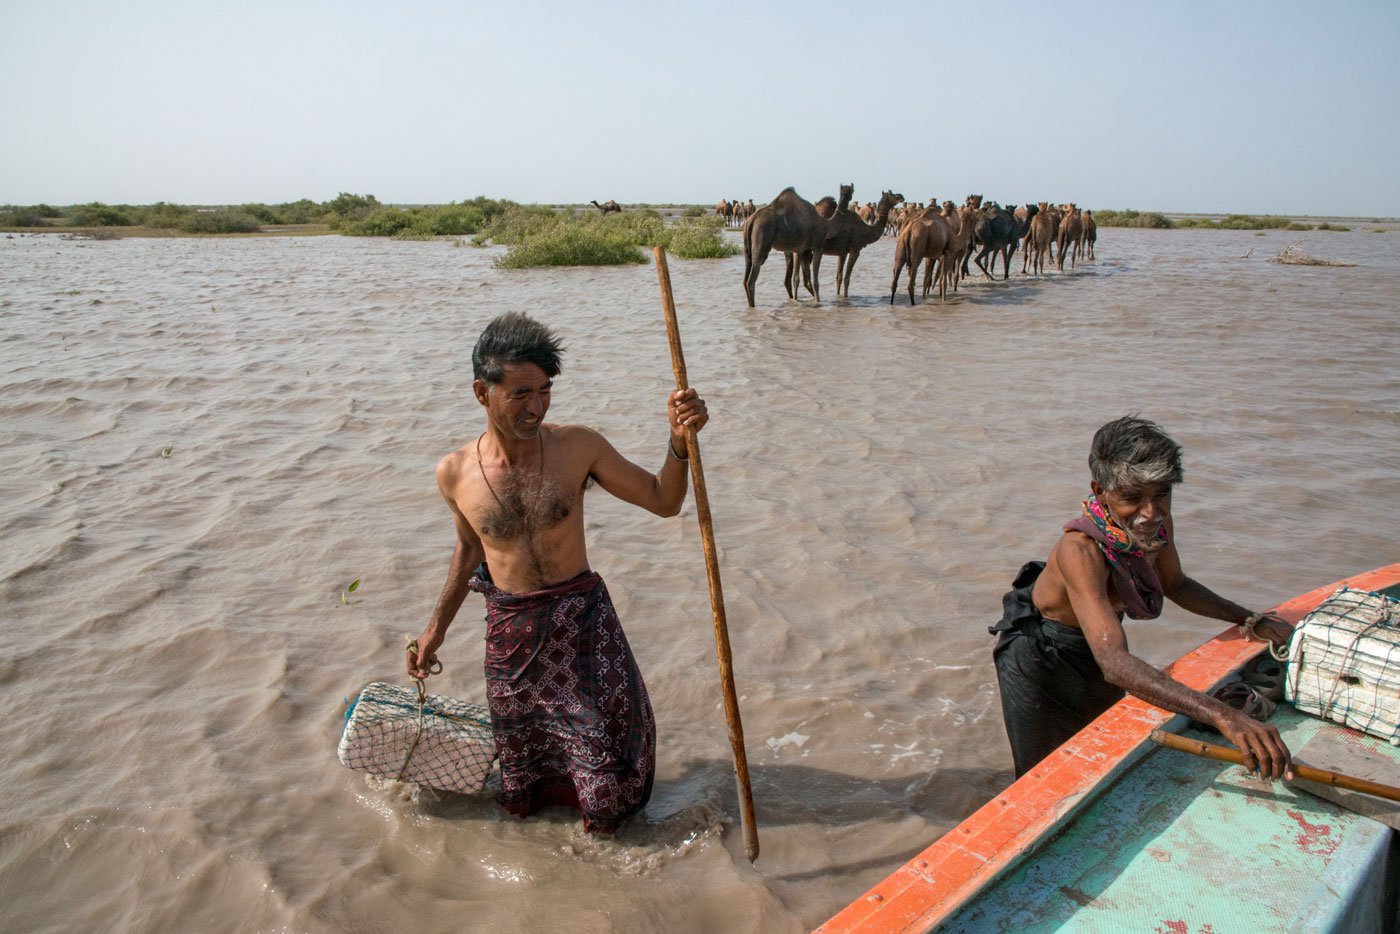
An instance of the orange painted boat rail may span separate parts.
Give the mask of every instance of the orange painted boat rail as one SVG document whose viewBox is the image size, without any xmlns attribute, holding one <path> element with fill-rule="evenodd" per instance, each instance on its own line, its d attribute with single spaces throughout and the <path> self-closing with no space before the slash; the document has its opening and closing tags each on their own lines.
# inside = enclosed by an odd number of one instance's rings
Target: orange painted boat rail
<svg viewBox="0 0 1400 934">
<path fill-rule="evenodd" d="M 1119 702 L 982 808 L 815 930 L 819 934 L 886 934 L 928 931 L 1054 834 L 1100 788 L 1151 750 L 1150 733 L 1179 716 L 1130 696 Z M 1263 650 L 1262 643 L 1248 642 L 1234 625 L 1182 657 L 1165 669 L 1173 678 L 1194 689 L 1207 692 Z M 1323 586 L 1278 605 L 1273 612 L 1294 624 L 1341 586 L 1377 591 L 1400 583 L 1399 562 Z"/>
</svg>

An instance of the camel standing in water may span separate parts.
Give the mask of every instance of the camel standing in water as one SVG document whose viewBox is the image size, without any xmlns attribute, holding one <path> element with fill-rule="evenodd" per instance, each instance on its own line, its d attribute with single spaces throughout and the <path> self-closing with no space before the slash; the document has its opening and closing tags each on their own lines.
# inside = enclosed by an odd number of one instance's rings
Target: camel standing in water
<svg viewBox="0 0 1400 934">
<path fill-rule="evenodd" d="M 754 293 L 759 271 L 773 249 L 799 255 L 813 251 L 811 276 L 814 296 L 819 300 L 819 283 L 817 279 L 821 258 L 821 248 L 827 233 L 827 223 L 817 212 L 812 204 L 799 196 L 792 187 L 787 187 L 768 205 L 758 209 L 745 223 L 743 229 L 745 260 L 744 287 L 749 306 L 754 307 Z"/>
<path fill-rule="evenodd" d="M 1085 209 L 1082 213 L 1083 234 L 1082 239 L 1087 252 L 1087 259 L 1095 260 L 1096 224 L 1092 216 L 1092 211 Z"/>
<path fill-rule="evenodd" d="M 836 284 L 836 297 L 849 297 L 849 282 L 851 273 L 862 249 L 882 238 L 891 208 L 905 199 L 903 195 L 885 190 L 875 210 L 875 223 L 868 223 L 858 212 L 837 209 L 831 214 L 824 212 L 820 203 L 817 208 L 828 221 L 828 233 L 822 248 L 823 255 L 838 257 Z M 842 186 L 843 195 L 847 188 L 853 186 Z"/>
<path fill-rule="evenodd" d="M 999 254 L 1003 259 L 1003 280 L 1009 278 L 1009 262 L 1019 237 L 1012 206 L 1010 212 L 1002 210 L 995 202 L 989 202 L 976 228 L 976 240 L 982 246 L 973 261 L 988 279 L 994 279 L 995 261 Z M 990 271 L 986 263 L 988 255 L 991 259 Z"/>
<path fill-rule="evenodd" d="M 595 199 L 589 202 L 599 209 L 602 214 L 606 215 L 610 213 L 622 213 L 622 209 L 614 200 L 610 200 L 600 205 Z"/>
<path fill-rule="evenodd" d="M 901 270 L 908 269 L 908 292 L 911 306 L 916 304 L 914 292 L 918 268 L 922 262 L 935 263 L 946 251 L 951 234 L 947 220 L 927 208 L 911 213 L 900 231 L 896 244 L 890 302 L 893 306 Z M 940 276 L 940 298 L 946 298 L 946 276 Z"/>
<path fill-rule="evenodd" d="M 1070 250 L 1071 269 L 1074 269 L 1080 250 L 1080 243 L 1082 235 L 1082 224 L 1077 207 L 1072 203 L 1065 206 L 1065 212 L 1061 220 L 1058 236 L 1058 246 L 1057 269 L 1063 272 L 1066 250 Z"/>
<path fill-rule="evenodd" d="M 729 226 L 729 221 L 732 216 L 732 206 L 727 200 L 721 199 L 717 204 L 715 208 L 715 214 L 724 220 L 725 226 Z"/>
<path fill-rule="evenodd" d="M 953 292 L 957 291 L 968 256 L 975 241 L 976 231 L 983 217 L 983 212 L 970 206 L 955 207 L 951 201 L 944 201 L 942 215 L 949 227 L 949 239 L 939 263 L 940 295 L 946 297 L 947 287 L 951 280 Z M 933 264 L 926 267 L 923 294 L 926 299 L 931 290 L 934 271 Z"/>
<path fill-rule="evenodd" d="M 1033 274 L 1038 276 L 1043 273 L 1045 256 L 1055 237 L 1055 221 L 1045 201 L 1038 204 L 1038 212 L 1031 218 L 1027 241 L 1027 251 L 1033 265 Z"/>
</svg>

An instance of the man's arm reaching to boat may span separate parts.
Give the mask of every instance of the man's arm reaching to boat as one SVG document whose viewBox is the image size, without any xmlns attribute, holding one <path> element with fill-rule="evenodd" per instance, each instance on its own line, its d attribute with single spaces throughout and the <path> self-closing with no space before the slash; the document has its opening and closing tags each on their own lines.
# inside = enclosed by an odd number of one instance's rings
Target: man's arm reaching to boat
<svg viewBox="0 0 1400 934">
<path fill-rule="evenodd" d="M 1159 707 L 1213 726 L 1244 754 L 1246 767 L 1270 779 L 1293 778 L 1290 753 L 1274 726 L 1256 721 L 1221 701 L 1187 687 L 1129 652 L 1121 621 L 1108 600 L 1108 570 L 1095 543 L 1083 535 L 1068 534 L 1057 544 L 1053 557 L 1066 586 L 1076 619 L 1107 682 Z M 1242 624 L 1250 612 L 1218 596 L 1182 573 L 1174 543 L 1169 543 L 1159 557 L 1158 570 L 1166 596 L 1188 611 L 1204 616 Z M 1272 617 L 1268 634 L 1282 636 L 1288 625 Z"/>
</svg>

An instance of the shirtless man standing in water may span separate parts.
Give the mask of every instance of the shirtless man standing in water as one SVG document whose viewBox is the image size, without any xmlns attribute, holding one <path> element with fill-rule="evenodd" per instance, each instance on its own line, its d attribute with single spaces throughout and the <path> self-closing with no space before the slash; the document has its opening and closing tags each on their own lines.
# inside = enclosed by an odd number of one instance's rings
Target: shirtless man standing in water
<svg viewBox="0 0 1400 934">
<path fill-rule="evenodd" d="M 473 350 L 474 392 L 488 419 L 484 433 L 440 461 L 436 473 L 438 486 L 453 515 L 457 538 L 444 589 L 407 665 L 411 677 L 428 678 L 447 630 L 470 589 L 484 594 L 487 610 L 486 672 L 488 701 L 502 773 L 502 807 L 522 818 L 551 803 L 579 808 L 587 830 L 608 835 L 649 798 L 654 771 L 655 725 L 644 685 L 602 579 L 589 569 L 584 534 L 583 493 L 591 480 L 616 497 L 666 518 L 678 514 L 687 492 L 686 429 L 700 430 L 708 420 L 706 405 L 693 389 L 672 392 L 668 400 L 669 433 L 660 471 L 653 474 L 622 456 L 602 435 L 586 427 L 545 424 L 554 377 L 560 372 L 561 347 L 547 327 L 515 312 L 491 321 Z"/>
</svg>

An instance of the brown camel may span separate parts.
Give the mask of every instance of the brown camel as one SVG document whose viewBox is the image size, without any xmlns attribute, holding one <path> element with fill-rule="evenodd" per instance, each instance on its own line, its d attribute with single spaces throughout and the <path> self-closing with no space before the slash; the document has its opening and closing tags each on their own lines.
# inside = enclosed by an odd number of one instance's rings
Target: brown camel
<svg viewBox="0 0 1400 934">
<path fill-rule="evenodd" d="M 622 209 L 614 200 L 610 200 L 600 205 L 595 199 L 590 202 L 596 207 L 605 215 L 611 213 L 622 213 Z"/>
<path fill-rule="evenodd" d="M 1087 260 L 1095 260 L 1096 224 L 1089 209 L 1082 210 L 1083 242 L 1087 250 Z"/>
<path fill-rule="evenodd" d="M 1079 254 L 1082 234 L 1082 224 L 1077 207 L 1073 204 L 1068 204 L 1061 220 L 1058 236 L 1057 270 L 1063 271 L 1066 251 L 1070 251 L 1071 270 L 1075 268 L 1077 258 Z"/>
<path fill-rule="evenodd" d="M 920 212 L 910 217 L 900 231 L 896 244 L 890 300 L 893 306 L 901 270 L 908 268 L 908 292 L 911 306 L 916 304 L 914 292 L 918 269 L 922 262 L 935 263 L 945 251 L 951 233 L 947 221 L 940 215 L 922 208 Z M 940 277 L 940 299 L 946 298 L 946 290 L 942 286 L 946 280 Z"/>
<path fill-rule="evenodd" d="M 1055 258 L 1060 226 L 1063 216 L 1063 206 L 1059 205 L 1050 204 L 1047 210 L 1048 215 L 1052 223 L 1052 232 L 1049 247 L 1049 255 L 1052 262 Z"/>
<path fill-rule="evenodd" d="M 1047 202 L 1040 202 L 1038 206 L 1039 210 L 1031 220 L 1027 239 L 1028 243 L 1027 250 L 1031 256 L 1034 274 L 1038 276 L 1043 273 L 1045 256 L 1055 236 L 1055 223 L 1051 209 Z"/>
<path fill-rule="evenodd" d="M 813 250 L 812 271 L 813 295 L 819 300 L 817 275 L 821 258 L 820 248 L 827 234 L 827 223 L 817 212 L 813 205 L 801 197 L 789 186 L 767 205 L 758 209 L 744 224 L 743 233 L 745 256 L 744 286 L 749 306 L 754 307 L 754 293 L 759 271 L 772 249 L 799 254 Z"/>
<path fill-rule="evenodd" d="M 939 276 L 940 294 L 946 296 L 947 286 L 951 281 L 953 292 L 957 291 L 968 255 L 975 240 L 975 232 L 983 216 L 983 211 L 967 206 L 955 208 L 951 201 L 945 201 L 942 215 L 949 226 L 949 239 L 939 263 Z M 926 270 L 923 293 L 926 299 L 931 289 L 933 269 L 931 264 Z"/>
<path fill-rule="evenodd" d="M 1031 239 L 1031 222 L 1044 204 L 1043 202 L 1040 206 L 1030 204 L 1017 208 L 1014 214 L 1019 228 L 1022 232 L 1021 237 L 1021 243 L 1023 255 L 1023 275 L 1028 272 L 1030 259 Z"/>
<path fill-rule="evenodd" d="M 804 286 L 811 295 L 816 296 L 816 290 L 813 285 L 811 272 L 812 258 L 811 251 L 801 253 L 785 252 L 785 286 L 790 298 L 796 299 L 799 273 Z M 846 211 L 854 189 L 852 183 L 839 186 L 840 202 L 828 195 L 821 198 L 814 204 L 815 211 L 828 225 L 831 230 L 832 219 L 839 211 Z"/>
<path fill-rule="evenodd" d="M 857 212 L 839 209 L 828 215 L 823 212 L 823 206 L 820 202 L 816 208 L 828 221 L 828 233 L 822 248 L 823 255 L 838 257 L 836 297 L 849 297 L 849 279 L 862 249 L 882 238 L 891 208 L 905 199 L 903 195 L 886 190 L 882 194 L 876 209 L 875 223 L 868 223 Z M 842 186 L 843 195 L 849 186 Z"/>
<path fill-rule="evenodd" d="M 727 200 L 721 199 L 717 204 L 715 208 L 715 214 L 724 219 L 727 226 L 732 213 L 732 207 Z"/>
</svg>

